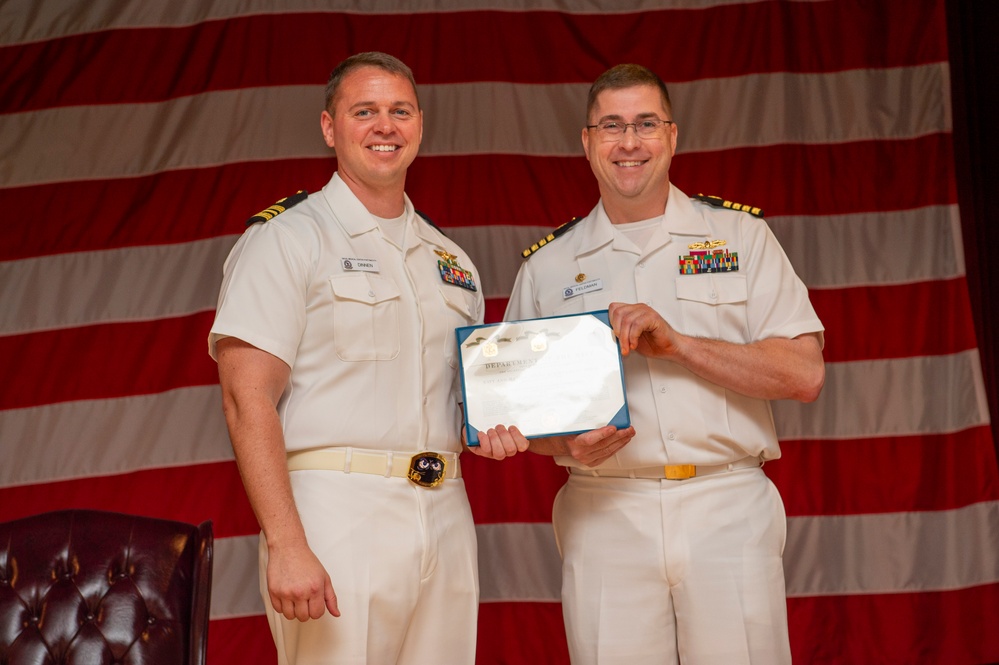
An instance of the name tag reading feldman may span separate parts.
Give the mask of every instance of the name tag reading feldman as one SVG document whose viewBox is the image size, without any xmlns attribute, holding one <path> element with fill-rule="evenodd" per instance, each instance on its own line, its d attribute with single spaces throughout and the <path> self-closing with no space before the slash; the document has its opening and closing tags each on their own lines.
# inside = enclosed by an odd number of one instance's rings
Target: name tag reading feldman
<svg viewBox="0 0 999 665">
<path fill-rule="evenodd" d="M 580 433 L 610 424 L 620 429 L 631 425 L 624 389 L 623 366 L 618 343 L 610 328 L 607 309 L 579 314 L 456 328 L 460 355 L 460 368 L 466 420 L 466 438 L 469 446 L 479 446 L 478 433 L 499 425 L 516 426 L 528 438 Z"/>
</svg>

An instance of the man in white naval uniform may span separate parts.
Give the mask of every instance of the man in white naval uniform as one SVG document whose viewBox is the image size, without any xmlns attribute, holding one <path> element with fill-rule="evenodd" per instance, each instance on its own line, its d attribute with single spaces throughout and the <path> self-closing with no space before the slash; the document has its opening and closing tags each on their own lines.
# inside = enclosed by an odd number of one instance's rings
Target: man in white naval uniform
<svg viewBox="0 0 999 665">
<path fill-rule="evenodd" d="M 808 294 L 758 210 L 705 197 L 691 199 L 668 182 L 678 134 L 666 86 L 656 74 L 638 65 L 620 65 L 605 72 L 591 87 L 582 141 L 602 199 L 587 217 L 565 225 L 529 251 L 518 275 L 504 319 L 517 320 L 606 309 L 621 348 L 632 427 L 618 431 L 609 426 L 572 436 L 526 440 L 512 422 L 481 432 L 479 454 L 497 459 L 526 450 L 552 455 L 571 472 L 554 505 L 553 522 L 563 562 L 562 604 L 573 664 L 778 665 L 790 662 L 782 556 L 787 527 L 781 497 L 760 466 L 780 456 L 769 399 L 816 400 L 824 382 L 823 328 L 808 299 Z"/>
<path fill-rule="evenodd" d="M 459 466 L 461 413 L 454 328 L 482 322 L 483 300 L 469 256 L 417 213 L 404 190 L 406 173 L 418 151 L 424 123 L 411 70 L 395 58 L 381 53 L 362 53 L 343 61 L 332 73 L 320 125 L 326 143 L 337 151 L 338 170 L 320 193 L 292 195 L 255 217 L 226 260 L 216 319 L 209 338 L 210 351 L 218 362 L 226 421 L 246 491 L 260 525 L 260 584 L 280 664 L 474 663 L 478 598 L 477 553 L 473 522 Z"/>
</svg>

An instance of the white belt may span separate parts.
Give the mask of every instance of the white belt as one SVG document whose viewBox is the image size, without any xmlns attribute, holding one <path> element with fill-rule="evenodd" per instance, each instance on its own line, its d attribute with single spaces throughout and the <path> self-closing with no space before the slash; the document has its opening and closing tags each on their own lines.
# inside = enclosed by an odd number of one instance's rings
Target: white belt
<svg viewBox="0 0 999 665">
<path fill-rule="evenodd" d="M 667 465 L 629 469 L 587 469 L 570 466 L 569 473 L 598 477 L 685 480 L 690 478 L 708 476 L 748 468 L 760 467 L 763 463 L 759 457 L 747 457 L 732 463 L 716 465 Z"/>
<path fill-rule="evenodd" d="M 461 478 L 459 453 L 439 453 L 431 451 L 416 452 L 378 451 L 345 447 L 328 448 L 288 452 L 287 459 L 289 471 L 302 470 L 327 470 L 378 475 L 389 477 L 411 478 L 411 470 L 417 459 L 428 456 L 444 459 L 444 468 L 440 480 Z"/>
</svg>

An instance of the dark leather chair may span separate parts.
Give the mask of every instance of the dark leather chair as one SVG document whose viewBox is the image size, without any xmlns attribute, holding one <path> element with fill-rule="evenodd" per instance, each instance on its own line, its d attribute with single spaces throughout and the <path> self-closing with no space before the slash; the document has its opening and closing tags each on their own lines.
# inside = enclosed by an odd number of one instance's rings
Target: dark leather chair
<svg viewBox="0 0 999 665">
<path fill-rule="evenodd" d="M 88 664 L 199 665 L 205 664 L 213 552 L 212 522 L 206 521 L 199 525 L 103 511 L 65 510 L 36 515 L 0 524 L 0 665 Z"/>
</svg>

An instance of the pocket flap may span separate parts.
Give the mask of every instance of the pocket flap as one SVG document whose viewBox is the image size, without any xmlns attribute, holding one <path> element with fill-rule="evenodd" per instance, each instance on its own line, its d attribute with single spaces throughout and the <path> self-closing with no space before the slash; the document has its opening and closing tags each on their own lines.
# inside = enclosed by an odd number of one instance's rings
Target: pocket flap
<svg viewBox="0 0 999 665">
<path fill-rule="evenodd" d="M 447 305 L 461 314 L 467 320 L 471 321 L 475 319 L 474 308 L 475 310 L 475 298 L 468 290 L 457 288 L 441 288 L 440 291 L 443 298 Z"/>
<path fill-rule="evenodd" d="M 330 284 L 335 297 L 339 299 L 374 304 L 401 297 L 400 293 L 394 282 L 381 276 L 365 273 L 361 274 L 353 274 L 337 275 L 330 277 Z"/>
<path fill-rule="evenodd" d="M 699 302 L 712 305 L 747 302 L 747 286 L 745 277 L 738 275 L 731 275 L 721 276 L 708 274 L 695 276 L 680 276 L 676 278 L 676 291 L 678 299 Z"/>
</svg>

